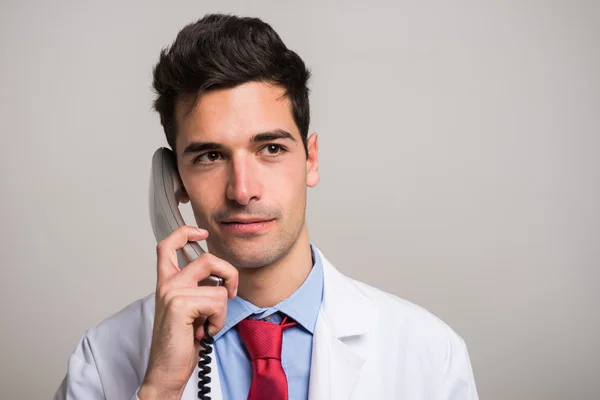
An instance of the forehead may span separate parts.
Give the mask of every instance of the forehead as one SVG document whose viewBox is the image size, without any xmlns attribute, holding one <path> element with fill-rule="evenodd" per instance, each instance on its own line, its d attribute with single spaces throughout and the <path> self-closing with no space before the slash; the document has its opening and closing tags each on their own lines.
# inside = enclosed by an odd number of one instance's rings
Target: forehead
<svg viewBox="0 0 600 400">
<path fill-rule="evenodd" d="M 191 96 L 178 101 L 175 108 L 175 113 L 177 128 L 177 146 L 180 150 L 193 141 L 208 141 L 234 145 L 236 141 L 246 141 L 255 134 L 280 129 L 290 132 L 298 140 L 302 139 L 293 117 L 290 99 L 285 94 L 285 88 L 264 82 L 248 82 L 233 88 L 213 90 L 205 93 L 197 100 Z"/>
</svg>

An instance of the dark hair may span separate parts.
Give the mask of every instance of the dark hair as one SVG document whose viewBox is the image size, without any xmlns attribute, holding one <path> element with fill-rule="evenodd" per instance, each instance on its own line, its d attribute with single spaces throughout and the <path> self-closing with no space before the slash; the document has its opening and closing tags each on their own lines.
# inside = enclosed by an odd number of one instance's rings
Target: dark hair
<svg viewBox="0 0 600 400">
<path fill-rule="evenodd" d="M 184 27 L 179 33 L 171 46 L 161 51 L 159 60 L 153 70 L 153 87 L 157 94 L 153 107 L 159 114 L 168 144 L 174 151 L 176 141 L 175 102 L 186 95 L 195 94 L 196 101 L 205 92 L 216 89 L 231 88 L 243 83 L 254 81 L 272 82 L 284 88 L 291 101 L 293 117 L 301 135 L 305 150 L 307 153 L 307 138 L 310 120 L 308 80 L 311 74 L 300 57 L 294 52 L 286 47 L 280 37 L 270 25 L 257 18 L 243 17 L 220 14 L 208 14 L 201 19 Z"/>
</svg>

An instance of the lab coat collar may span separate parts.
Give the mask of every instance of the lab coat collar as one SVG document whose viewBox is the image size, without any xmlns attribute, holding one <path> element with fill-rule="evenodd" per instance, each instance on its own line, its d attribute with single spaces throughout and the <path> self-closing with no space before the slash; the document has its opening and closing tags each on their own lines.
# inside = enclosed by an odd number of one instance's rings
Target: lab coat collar
<svg viewBox="0 0 600 400">
<path fill-rule="evenodd" d="M 349 399 L 354 389 L 365 361 L 364 354 L 368 354 L 366 338 L 373 325 L 372 321 L 376 316 L 376 309 L 372 301 L 362 293 L 355 283 L 336 269 L 324 256 L 318 248 L 314 247 L 319 253 L 323 267 L 323 298 L 314 332 L 309 387 L 309 400 L 318 400 L 327 399 L 334 400 Z M 213 356 L 210 364 L 211 390 L 210 397 L 214 400 L 222 400 L 218 361 Z M 182 399 L 191 400 L 197 398 L 198 368 L 193 371 L 193 378 L 188 381 Z M 347 342 L 343 340 L 351 337 L 355 340 Z"/>
<path fill-rule="evenodd" d="M 316 327 L 313 342 L 309 392 L 309 400 L 328 399 L 334 400 L 350 398 L 360 375 L 361 369 L 365 361 L 363 354 L 368 354 L 366 337 L 373 326 L 372 319 L 377 311 L 371 300 L 362 293 L 355 283 L 337 270 L 324 256 L 319 249 L 319 254 L 323 261 L 324 283 L 324 291 L 323 300 Z M 354 340 L 344 342 L 350 336 Z"/>
<path fill-rule="evenodd" d="M 372 301 L 363 294 L 358 288 L 355 283 L 335 268 L 324 256 L 321 251 L 317 249 L 322 260 L 323 265 L 324 291 L 321 312 L 331 327 L 332 334 L 335 338 L 340 339 L 351 336 L 362 335 L 368 333 L 371 329 L 370 319 L 373 312 L 373 308 Z"/>
</svg>

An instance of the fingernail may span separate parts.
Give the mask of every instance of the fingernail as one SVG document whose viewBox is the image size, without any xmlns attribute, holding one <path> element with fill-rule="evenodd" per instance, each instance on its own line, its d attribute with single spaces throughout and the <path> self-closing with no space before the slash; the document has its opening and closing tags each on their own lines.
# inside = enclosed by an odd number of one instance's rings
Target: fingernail
<svg viewBox="0 0 600 400">
<path fill-rule="evenodd" d="M 238 288 L 236 287 L 234 291 L 233 297 L 235 298 L 237 296 Z"/>
<path fill-rule="evenodd" d="M 205 230 L 200 228 L 196 228 L 197 231 L 202 234 L 208 232 Z"/>
</svg>

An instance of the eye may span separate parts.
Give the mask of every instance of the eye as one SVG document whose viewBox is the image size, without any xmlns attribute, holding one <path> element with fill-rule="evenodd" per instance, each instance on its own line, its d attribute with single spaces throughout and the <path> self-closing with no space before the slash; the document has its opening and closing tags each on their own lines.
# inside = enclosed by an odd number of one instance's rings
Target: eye
<svg viewBox="0 0 600 400">
<path fill-rule="evenodd" d="M 286 149 L 282 146 L 278 144 L 271 144 L 264 146 L 261 150 L 266 151 L 268 155 L 273 156 L 277 155 L 286 151 Z"/>
<path fill-rule="evenodd" d="M 208 152 L 200 155 L 196 157 L 193 161 L 194 164 L 200 163 L 201 164 L 205 164 L 212 163 L 218 160 L 222 157 L 222 154 L 218 152 Z"/>
</svg>

